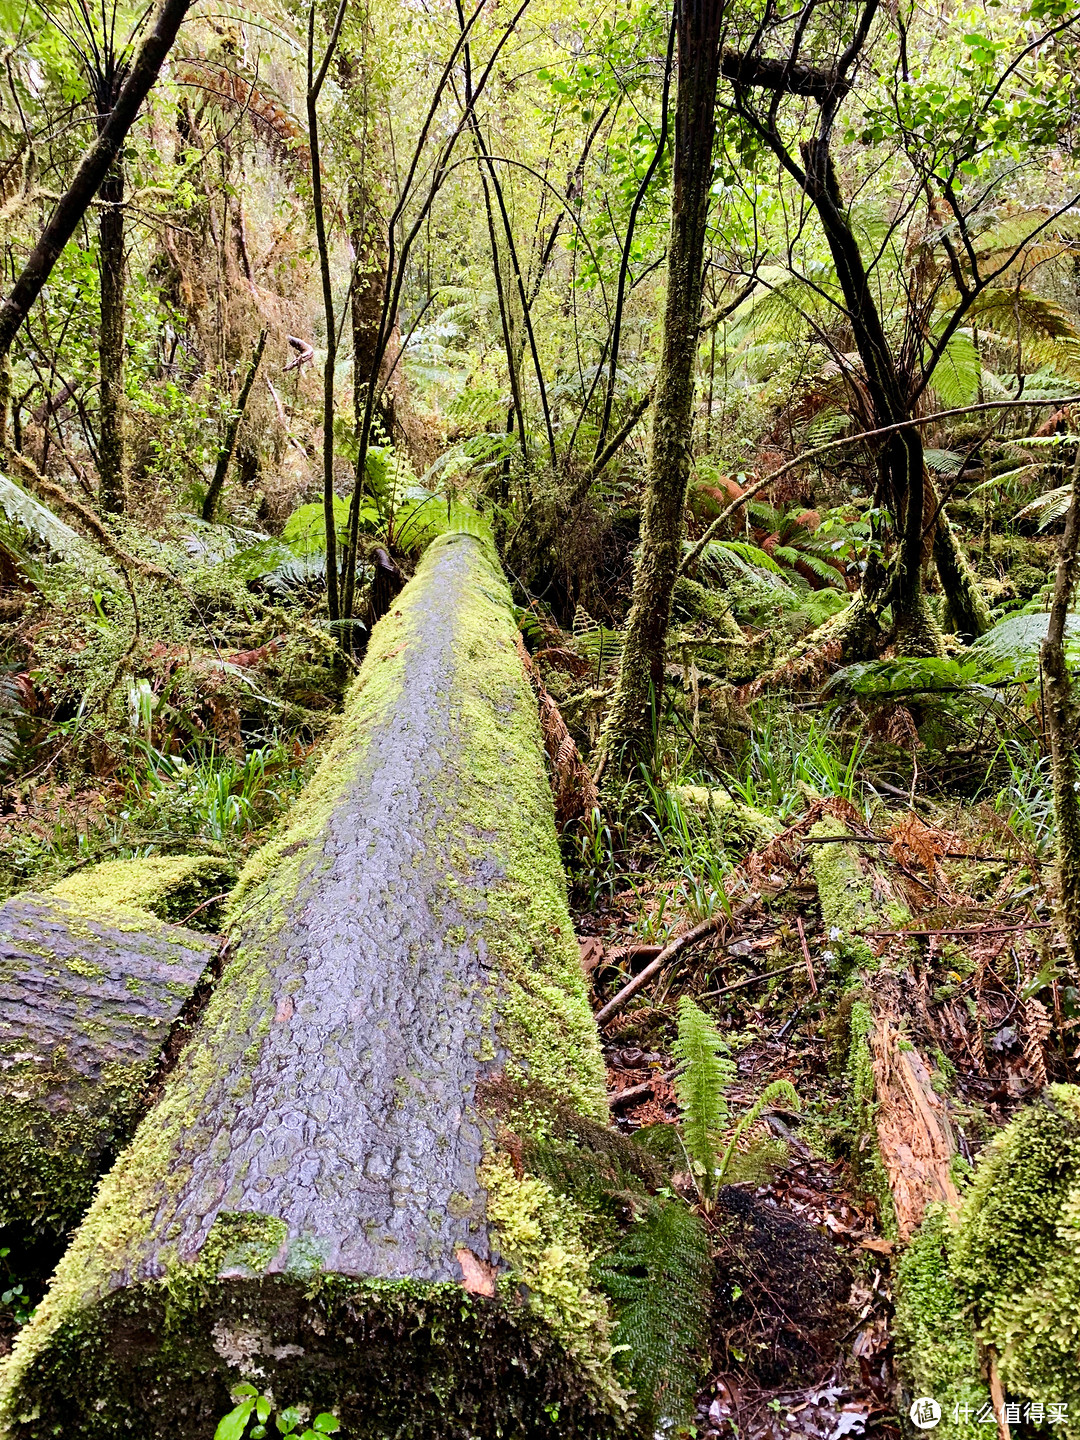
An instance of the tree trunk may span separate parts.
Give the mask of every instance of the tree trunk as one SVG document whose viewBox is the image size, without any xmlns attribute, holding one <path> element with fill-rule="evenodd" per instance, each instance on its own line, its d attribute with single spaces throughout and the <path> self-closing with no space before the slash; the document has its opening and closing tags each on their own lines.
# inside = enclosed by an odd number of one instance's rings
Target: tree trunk
<svg viewBox="0 0 1080 1440">
<path fill-rule="evenodd" d="M 1065 524 L 1046 639 L 1042 644 L 1041 659 L 1044 681 L 1046 718 L 1051 740 L 1054 803 L 1056 823 L 1059 897 L 1059 912 L 1071 967 L 1080 969 L 1080 775 L 1077 766 L 1077 746 L 1080 741 L 1080 710 L 1073 692 L 1066 654 L 1067 620 L 1076 587 L 1080 558 L 1080 441 L 1072 479 L 1072 494 Z"/>
<path fill-rule="evenodd" d="M 976 575 L 952 527 L 943 507 L 938 513 L 933 540 L 933 556 L 945 601 L 945 621 L 947 629 L 968 641 L 976 639 L 990 629 L 993 623 L 988 604 L 980 589 Z"/>
<path fill-rule="evenodd" d="M 99 223 L 100 304 L 99 351 L 100 391 L 98 454 L 100 507 L 105 514 L 122 514 L 125 508 L 123 419 L 124 405 L 123 360 L 124 356 L 125 304 L 124 176 L 121 161 L 117 160 L 101 185 L 102 206 Z"/>
<path fill-rule="evenodd" d="M 681 555 L 692 440 L 695 367 L 701 303 L 704 245 L 711 181 L 722 6 L 718 0 L 679 0 L 677 17 L 678 73 L 667 288 L 661 356 L 653 406 L 653 427 L 641 535 L 620 672 L 604 747 L 611 763 L 625 773 L 652 751 L 652 708 L 659 703 L 662 689 L 665 645 L 672 595 Z"/>
<path fill-rule="evenodd" d="M 131 1136 L 146 1107 L 147 1085 L 184 1009 L 202 974 L 218 952 L 219 938 L 182 929 L 123 906 L 97 907 L 61 896 L 27 893 L 8 900 L 0 909 L 0 1061 L 0 1225 L 15 1225 L 24 1230 L 66 1233 L 84 1214 L 99 1178 Z"/>
<path fill-rule="evenodd" d="M 154 22 L 145 37 L 114 105 L 92 148 L 84 156 L 69 187 L 61 197 L 45 229 L 0 309 L 0 449 L 5 448 L 10 381 L 8 358 L 12 342 L 62 252 L 119 155 L 119 151 L 174 42 L 192 0 L 164 0 Z"/>
<path fill-rule="evenodd" d="M 804 190 L 818 213 L 832 257 L 873 406 L 874 426 L 885 426 L 909 419 L 907 398 L 881 319 L 866 267 L 842 199 L 827 136 L 802 143 L 801 151 L 805 167 Z M 900 653 L 912 655 L 941 655 L 942 639 L 927 605 L 922 582 L 925 465 L 921 435 L 915 427 L 897 433 L 885 442 L 879 456 L 880 488 L 885 501 L 891 508 L 898 534 L 896 551 L 887 579 L 895 640 Z"/>
<path fill-rule="evenodd" d="M 134 1426 L 143 1439 L 209 1440 L 237 1379 L 250 1377 L 285 1403 L 335 1410 L 350 1437 L 606 1436 L 622 1400 L 611 1378 L 607 1306 L 591 1289 L 588 1245 L 576 1202 L 523 1172 L 522 1150 L 487 1104 L 500 1083 L 547 1086 L 583 1114 L 606 1120 L 602 1062 L 567 904 L 534 701 L 519 662 L 510 593 L 487 546 L 474 536 L 453 533 L 438 539 L 372 639 L 336 739 L 282 834 L 251 859 L 234 896 L 231 958 L 159 1101 L 107 1179 L 6 1370 L 0 1415 L 12 1440 L 42 1437 L 59 1425 L 87 1440 Z"/>
<path fill-rule="evenodd" d="M 268 331 L 263 329 L 255 346 L 233 415 L 229 423 L 223 443 L 219 451 L 214 473 L 204 499 L 202 510 L 202 519 L 208 522 L 213 521 L 236 446 L 239 429 L 244 417 L 249 399 L 265 347 Z"/>
</svg>

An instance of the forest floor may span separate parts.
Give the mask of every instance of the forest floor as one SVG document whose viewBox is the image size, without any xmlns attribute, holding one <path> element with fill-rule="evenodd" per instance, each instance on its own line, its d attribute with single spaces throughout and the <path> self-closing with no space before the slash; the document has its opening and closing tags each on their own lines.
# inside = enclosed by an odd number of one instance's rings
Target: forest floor
<svg viewBox="0 0 1080 1440">
<path fill-rule="evenodd" d="M 872 695 L 732 689 L 708 650 L 710 616 L 700 615 L 675 635 L 654 771 L 607 795 L 602 809 L 559 814 L 575 924 L 597 1012 L 672 940 L 712 917 L 714 923 L 601 1027 L 613 1124 L 625 1132 L 651 1131 L 648 1147 L 671 1157 L 671 1191 L 695 1204 L 695 1182 L 679 1155 L 674 1050 L 680 997 L 691 996 L 722 1036 L 736 1072 L 725 1101 L 733 1125 L 775 1080 L 791 1082 L 801 1106 L 770 1106 L 740 1140 L 716 1200 L 702 1209 L 717 1260 L 706 1380 L 696 1405 L 699 1437 L 898 1436 L 908 1397 L 894 1333 L 894 1280 L 898 1214 L 878 1168 L 873 1114 L 860 1106 L 852 1017 L 880 970 L 892 976 L 904 1015 L 900 1045 L 916 1051 L 956 1130 L 956 1170 L 968 1173 L 988 1141 L 1050 1081 L 1074 1078 L 1080 997 L 1065 971 L 1053 918 L 1053 818 L 1048 751 L 1032 679 L 989 693 L 948 669 Z M 43 888 L 100 859 L 176 852 L 215 855 L 232 875 L 287 810 L 316 760 L 348 675 L 311 623 L 318 596 L 295 608 L 272 597 L 245 614 L 244 586 L 219 596 L 214 654 L 141 642 L 146 680 L 129 692 L 130 724 L 74 737 L 81 644 L 45 653 L 43 624 L 56 620 L 55 600 L 35 599 L 10 646 L 22 687 L 17 762 L 0 792 L 0 881 L 4 892 Z M 615 673 L 604 627 L 561 631 L 547 616 L 539 633 L 522 611 L 522 630 L 539 686 L 575 744 L 548 746 L 559 812 L 595 751 Z M 58 1250 L 15 1251 L 0 1237 L 0 1355 L 33 1310 Z"/>
</svg>

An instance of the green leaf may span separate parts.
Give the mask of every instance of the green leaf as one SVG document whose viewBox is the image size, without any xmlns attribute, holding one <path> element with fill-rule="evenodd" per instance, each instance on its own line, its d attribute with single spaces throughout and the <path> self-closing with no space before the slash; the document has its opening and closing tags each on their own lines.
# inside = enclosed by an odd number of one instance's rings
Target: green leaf
<svg viewBox="0 0 1080 1440">
<path fill-rule="evenodd" d="M 240 1440 L 246 1427 L 254 1408 L 254 1401 L 250 1399 L 245 1399 L 231 1411 L 222 1418 L 215 1431 L 214 1440 Z"/>
<path fill-rule="evenodd" d="M 313 1424 L 315 1431 L 325 1434 L 336 1433 L 340 1428 L 340 1421 L 333 1415 L 327 1412 L 323 1412 L 315 1417 Z"/>
<path fill-rule="evenodd" d="M 269 1399 L 265 1396 L 260 1396 L 256 1403 L 256 1411 L 257 1417 L 260 1423 L 265 1423 L 270 1415 L 272 1407 Z"/>
</svg>

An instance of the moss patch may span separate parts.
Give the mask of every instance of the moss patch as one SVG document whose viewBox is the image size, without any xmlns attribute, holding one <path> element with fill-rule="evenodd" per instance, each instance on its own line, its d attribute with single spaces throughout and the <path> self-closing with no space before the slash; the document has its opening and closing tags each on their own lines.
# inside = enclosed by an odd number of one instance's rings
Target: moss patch
<svg viewBox="0 0 1080 1440">
<path fill-rule="evenodd" d="M 152 856 L 141 858 L 107 861 L 75 872 L 53 886 L 49 893 L 105 911 L 120 906 L 137 908 L 160 918 L 178 923 L 190 920 L 197 929 L 212 930 L 222 917 L 223 903 L 205 904 L 231 890 L 236 877 L 234 871 L 221 859 L 211 856 Z"/>
</svg>

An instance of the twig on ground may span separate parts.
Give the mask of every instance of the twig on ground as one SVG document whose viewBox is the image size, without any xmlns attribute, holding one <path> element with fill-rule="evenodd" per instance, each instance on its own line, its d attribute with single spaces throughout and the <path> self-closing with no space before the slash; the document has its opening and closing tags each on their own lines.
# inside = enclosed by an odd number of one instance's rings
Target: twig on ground
<svg viewBox="0 0 1080 1440">
<path fill-rule="evenodd" d="M 712 916 L 669 943 L 654 960 L 624 986 L 596 1014 L 596 1024 L 602 1027 L 655 975 L 666 965 L 685 950 L 718 930 L 726 921 L 726 916 L 721 914 Z"/>
</svg>

